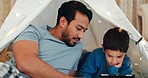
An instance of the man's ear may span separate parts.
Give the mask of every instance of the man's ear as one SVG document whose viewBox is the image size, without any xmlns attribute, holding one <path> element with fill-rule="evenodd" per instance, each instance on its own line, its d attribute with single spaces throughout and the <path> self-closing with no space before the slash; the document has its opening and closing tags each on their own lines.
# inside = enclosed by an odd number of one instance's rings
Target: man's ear
<svg viewBox="0 0 148 78">
<path fill-rule="evenodd" d="M 68 23 L 65 17 L 63 15 L 60 19 L 60 25 L 63 29 L 64 28 L 66 27 Z"/>
</svg>

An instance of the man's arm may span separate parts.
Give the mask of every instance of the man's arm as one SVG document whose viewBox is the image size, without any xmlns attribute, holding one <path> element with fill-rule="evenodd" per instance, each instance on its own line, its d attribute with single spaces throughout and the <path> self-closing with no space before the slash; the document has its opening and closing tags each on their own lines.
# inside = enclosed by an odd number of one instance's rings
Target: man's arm
<svg viewBox="0 0 148 78">
<path fill-rule="evenodd" d="M 21 41 L 17 41 L 14 45 L 13 47 L 14 57 L 16 61 L 16 65 L 19 70 L 27 75 L 32 78 L 74 78 L 72 77 L 71 77 L 60 72 L 59 72 L 49 65 L 43 61 L 38 57 L 38 51 L 39 51 L 38 47 L 38 43 L 34 42 L 35 41 L 22 40 Z"/>
<path fill-rule="evenodd" d="M 73 70 L 71 71 L 70 71 L 69 75 L 75 77 L 76 76 L 76 72 L 77 71 Z"/>
</svg>

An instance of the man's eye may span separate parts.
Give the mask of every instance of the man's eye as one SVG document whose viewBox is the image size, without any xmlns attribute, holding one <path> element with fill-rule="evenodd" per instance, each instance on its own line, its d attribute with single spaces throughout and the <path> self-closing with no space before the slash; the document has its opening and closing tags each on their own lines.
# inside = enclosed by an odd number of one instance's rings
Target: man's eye
<svg viewBox="0 0 148 78">
<path fill-rule="evenodd" d="M 77 27 L 78 30 L 81 30 L 81 28 Z"/>
<path fill-rule="evenodd" d="M 86 32 L 86 30 L 82 31 L 85 32 Z"/>
</svg>

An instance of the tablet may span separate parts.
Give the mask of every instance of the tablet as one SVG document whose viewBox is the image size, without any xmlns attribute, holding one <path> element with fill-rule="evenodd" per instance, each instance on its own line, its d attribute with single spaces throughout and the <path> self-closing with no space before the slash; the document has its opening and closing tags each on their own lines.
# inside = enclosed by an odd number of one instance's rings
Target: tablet
<svg viewBox="0 0 148 78">
<path fill-rule="evenodd" d="M 120 74 L 102 74 L 101 73 L 100 78 L 135 78 L 135 75 L 133 74 L 124 74 L 126 75 Z"/>
</svg>

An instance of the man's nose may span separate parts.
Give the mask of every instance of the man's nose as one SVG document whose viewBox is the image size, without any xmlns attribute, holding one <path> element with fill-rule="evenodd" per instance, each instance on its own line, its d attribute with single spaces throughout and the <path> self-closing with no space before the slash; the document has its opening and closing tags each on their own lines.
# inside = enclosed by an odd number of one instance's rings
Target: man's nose
<svg viewBox="0 0 148 78">
<path fill-rule="evenodd" d="M 84 34 L 83 30 L 82 32 L 81 30 L 78 34 L 78 36 L 81 40 L 83 38 Z"/>
</svg>

